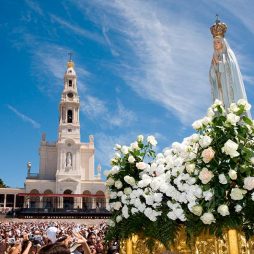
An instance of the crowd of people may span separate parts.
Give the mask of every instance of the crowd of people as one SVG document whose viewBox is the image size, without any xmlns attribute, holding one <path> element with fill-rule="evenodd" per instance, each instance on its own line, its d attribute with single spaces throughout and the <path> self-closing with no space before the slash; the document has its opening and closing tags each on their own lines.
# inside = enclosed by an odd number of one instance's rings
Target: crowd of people
<svg viewBox="0 0 254 254">
<path fill-rule="evenodd" d="M 3 221 L 0 225 L 0 254 L 54 254 L 115 254 L 119 253 L 119 246 L 117 242 L 105 243 L 105 235 L 107 228 L 107 224 L 103 222 L 97 225 L 90 226 L 92 225 L 79 224 L 72 222 L 68 222 L 64 221 L 60 222 L 46 222 L 36 221 L 32 222 L 24 221 Z"/>
</svg>

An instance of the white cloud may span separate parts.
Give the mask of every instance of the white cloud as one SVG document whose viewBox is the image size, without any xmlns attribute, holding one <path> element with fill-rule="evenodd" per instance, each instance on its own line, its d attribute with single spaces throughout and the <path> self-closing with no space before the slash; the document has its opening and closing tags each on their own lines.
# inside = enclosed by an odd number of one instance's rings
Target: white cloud
<svg viewBox="0 0 254 254">
<path fill-rule="evenodd" d="M 108 26 L 107 28 L 104 24 L 102 27 L 102 29 L 103 35 L 110 49 L 112 55 L 115 56 L 119 56 L 119 54 L 115 47 L 111 41 L 108 35 Z"/>
<path fill-rule="evenodd" d="M 74 33 L 83 37 L 85 37 L 89 39 L 103 44 L 104 42 L 104 40 L 102 36 L 98 34 L 90 32 L 90 31 L 68 22 L 66 20 L 62 19 L 59 17 L 54 15 L 50 15 L 52 20 L 53 21 L 57 22 L 59 24 L 63 27 L 66 28 Z"/>
<path fill-rule="evenodd" d="M 208 78 L 208 73 L 212 49 L 211 39 L 208 28 L 194 20 L 179 19 L 179 14 L 170 9 L 163 10 L 160 6 L 151 1 L 102 1 L 98 0 L 95 7 L 103 9 L 104 17 L 100 19 L 100 11 L 97 17 L 97 22 L 104 24 L 105 18 L 110 31 L 116 32 L 121 35 L 122 40 L 119 43 L 129 46 L 125 50 L 125 54 L 120 54 L 124 59 L 118 73 L 134 91 L 142 97 L 153 101 L 161 105 L 181 119 L 185 123 L 190 123 L 195 119 L 203 114 L 210 102 L 207 98 L 210 98 L 210 88 Z M 84 10 L 80 3 L 79 7 Z M 90 17 L 95 21 L 94 17 Z"/>
<path fill-rule="evenodd" d="M 31 124 L 33 128 L 37 128 L 36 129 L 40 128 L 40 124 L 31 118 L 24 114 L 18 111 L 17 109 L 10 105 L 7 105 L 8 108 L 13 112 L 22 120 L 25 122 L 27 122 Z"/>
<path fill-rule="evenodd" d="M 124 107 L 124 105 L 119 101 L 117 101 L 117 109 L 116 111 L 112 113 L 108 113 L 105 118 L 108 122 L 110 125 L 119 127 L 124 126 L 124 127 L 132 125 L 137 119 L 135 113 L 132 111 L 131 111 Z"/>
<path fill-rule="evenodd" d="M 42 16 L 43 16 L 43 11 L 38 3 L 38 1 L 27 0 L 25 1 L 28 6 L 36 13 Z"/>
<path fill-rule="evenodd" d="M 90 118 L 93 119 L 95 119 L 100 116 L 107 112 L 107 108 L 106 107 L 105 102 L 96 97 L 88 95 L 89 96 L 85 96 L 81 102 L 80 108 L 81 112 L 82 112 Z"/>
<path fill-rule="evenodd" d="M 83 113 L 88 117 L 93 120 L 95 120 L 103 123 L 106 122 L 108 127 L 125 127 L 130 125 L 134 123 L 137 119 L 135 113 L 128 109 L 124 107 L 124 105 L 118 100 L 117 100 L 116 104 L 116 109 L 115 111 L 113 106 L 113 110 L 110 110 L 105 101 L 102 100 L 97 97 L 92 96 L 90 95 L 86 95 L 81 101 L 80 109 L 82 113 Z"/>
<path fill-rule="evenodd" d="M 225 0 L 223 1 L 216 1 L 218 4 L 230 12 L 239 19 L 246 28 L 249 29 L 250 32 L 254 34 L 254 27 L 253 12 L 254 4 L 252 0 L 245 0 L 244 3 L 241 1 L 237 1 Z"/>
<path fill-rule="evenodd" d="M 67 59 L 67 54 L 70 50 L 67 48 L 58 45 L 45 43 L 39 43 L 35 46 L 30 49 L 33 54 L 33 64 L 32 69 L 33 75 L 37 77 L 38 81 L 38 87 L 45 92 L 51 94 L 55 92 L 55 86 L 63 87 L 63 79 L 66 68 Z M 83 67 L 80 64 L 77 68 L 75 67 L 78 76 L 80 73 L 80 77 L 78 80 L 78 89 L 82 92 L 86 91 L 86 78 L 90 76 L 90 73 Z"/>
</svg>

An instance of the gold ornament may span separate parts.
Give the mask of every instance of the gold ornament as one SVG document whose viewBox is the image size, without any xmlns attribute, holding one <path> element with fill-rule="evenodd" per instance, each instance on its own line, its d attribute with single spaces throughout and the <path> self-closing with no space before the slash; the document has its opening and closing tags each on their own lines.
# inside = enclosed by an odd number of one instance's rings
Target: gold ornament
<svg viewBox="0 0 254 254">
<path fill-rule="evenodd" d="M 70 59 L 67 63 L 67 68 L 73 68 L 74 66 L 74 62 L 71 60 Z"/>
<path fill-rule="evenodd" d="M 227 29 L 227 25 L 219 20 L 217 14 L 217 18 L 215 22 L 210 28 L 210 30 L 214 38 L 217 37 L 224 37 L 225 32 L 226 34 Z"/>
</svg>

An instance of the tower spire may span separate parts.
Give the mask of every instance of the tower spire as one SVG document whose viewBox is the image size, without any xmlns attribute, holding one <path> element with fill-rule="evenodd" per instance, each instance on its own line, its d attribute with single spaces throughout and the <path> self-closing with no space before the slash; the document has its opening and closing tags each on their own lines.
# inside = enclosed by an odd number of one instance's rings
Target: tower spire
<svg viewBox="0 0 254 254">
<path fill-rule="evenodd" d="M 67 68 L 73 68 L 74 67 L 74 63 L 72 59 L 73 53 L 74 52 L 69 52 L 68 55 L 69 55 L 69 59 L 67 63 Z"/>
<path fill-rule="evenodd" d="M 72 59 L 73 52 L 68 52 L 69 58 L 67 64 L 67 69 L 64 76 L 64 87 L 61 98 L 59 110 L 59 142 L 65 142 L 65 140 L 71 140 L 80 141 L 80 134 L 79 115 L 79 111 L 80 105 L 77 87 L 77 76 L 74 67 L 74 63 Z"/>
<path fill-rule="evenodd" d="M 73 60 L 72 59 L 73 52 L 70 52 L 68 53 L 69 57 L 69 62 Z"/>
</svg>

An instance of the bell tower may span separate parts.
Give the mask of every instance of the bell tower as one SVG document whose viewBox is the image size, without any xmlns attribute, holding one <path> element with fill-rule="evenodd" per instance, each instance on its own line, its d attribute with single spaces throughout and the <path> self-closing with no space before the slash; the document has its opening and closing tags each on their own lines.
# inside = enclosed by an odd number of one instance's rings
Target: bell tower
<svg viewBox="0 0 254 254">
<path fill-rule="evenodd" d="M 71 139 L 75 142 L 80 142 L 80 132 L 79 113 L 80 105 L 77 87 L 77 77 L 76 73 L 74 69 L 74 63 L 70 58 L 67 64 L 67 69 L 64 76 L 64 86 L 59 107 L 59 118 L 58 141 L 63 142 L 67 139 Z"/>
</svg>

